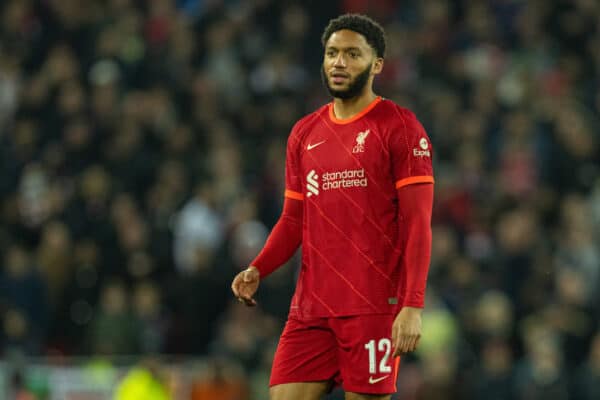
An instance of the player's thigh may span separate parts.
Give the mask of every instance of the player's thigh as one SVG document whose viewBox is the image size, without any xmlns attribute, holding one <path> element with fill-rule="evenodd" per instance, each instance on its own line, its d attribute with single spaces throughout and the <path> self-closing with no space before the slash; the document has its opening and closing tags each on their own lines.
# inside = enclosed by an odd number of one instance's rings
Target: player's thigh
<svg viewBox="0 0 600 400">
<path fill-rule="evenodd" d="M 270 400 L 319 400 L 331 389 L 331 382 L 324 381 L 326 382 L 306 382 L 290 383 L 275 385 L 270 388 Z"/>
<path fill-rule="evenodd" d="M 294 384 L 308 382 L 332 382 L 339 374 L 337 342 L 333 332 L 329 327 L 327 319 L 298 320 L 293 318 L 289 318 L 279 341 L 273 362 L 270 381 L 270 387 L 286 384 Z M 293 385 L 290 389 L 276 389 L 279 390 L 295 390 Z"/>
<path fill-rule="evenodd" d="M 391 399 L 391 395 L 377 395 L 361 394 L 357 393 L 347 392 L 345 395 L 345 400 L 389 400 Z"/>
<path fill-rule="evenodd" d="M 359 316 L 332 319 L 331 323 L 338 342 L 338 355 L 341 380 L 343 389 L 347 393 L 353 393 L 365 396 L 370 394 L 375 399 L 382 398 L 396 392 L 396 382 L 399 360 L 393 357 L 393 352 L 391 336 L 391 327 L 394 319 L 394 315 L 363 315 Z"/>
</svg>

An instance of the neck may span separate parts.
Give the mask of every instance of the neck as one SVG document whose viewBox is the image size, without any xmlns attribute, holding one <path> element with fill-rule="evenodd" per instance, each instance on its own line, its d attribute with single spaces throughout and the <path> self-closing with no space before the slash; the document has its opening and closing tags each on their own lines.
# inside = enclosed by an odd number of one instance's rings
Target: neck
<svg viewBox="0 0 600 400">
<path fill-rule="evenodd" d="M 368 90 L 368 92 L 352 98 L 348 99 L 334 98 L 333 104 L 333 108 L 335 116 L 339 119 L 346 119 L 351 118 L 362 111 L 365 108 L 374 100 L 375 100 L 377 96 L 372 90 Z"/>
</svg>

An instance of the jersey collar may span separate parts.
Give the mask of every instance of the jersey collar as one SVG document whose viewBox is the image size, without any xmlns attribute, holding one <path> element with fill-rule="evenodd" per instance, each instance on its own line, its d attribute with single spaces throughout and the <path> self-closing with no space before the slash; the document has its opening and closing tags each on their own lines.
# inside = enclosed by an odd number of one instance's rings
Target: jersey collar
<svg viewBox="0 0 600 400">
<path fill-rule="evenodd" d="M 366 114 L 372 109 L 382 100 L 381 96 L 377 96 L 374 100 L 361 111 L 355 115 L 349 118 L 345 119 L 340 119 L 335 116 L 334 111 L 333 102 L 329 103 L 328 107 L 329 109 L 329 116 L 331 121 L 337 124 L 347 124 L 355 121 L 362 117 Z"/>
</svg>

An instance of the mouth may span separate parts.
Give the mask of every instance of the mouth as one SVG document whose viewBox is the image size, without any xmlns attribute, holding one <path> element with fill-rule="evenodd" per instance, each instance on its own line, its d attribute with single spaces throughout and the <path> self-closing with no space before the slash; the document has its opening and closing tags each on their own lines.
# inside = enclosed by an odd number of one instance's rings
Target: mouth
<svg viewBox="0 0 600 400">
<path fill-rule="evenodd" d="M 330 74 L 330 75 L 332 83 L 337 84 L 341 84 L 348 80 L 349 80 L 349 75 L 345 73 L 341 72 L 334 72 Z"/>
</svg>

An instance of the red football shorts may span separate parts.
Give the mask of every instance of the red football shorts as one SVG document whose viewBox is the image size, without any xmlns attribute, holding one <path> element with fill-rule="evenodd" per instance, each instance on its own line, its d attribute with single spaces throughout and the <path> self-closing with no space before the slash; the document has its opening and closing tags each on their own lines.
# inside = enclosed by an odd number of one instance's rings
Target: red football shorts
<svg viewBox="0 0 600 400">
<path fill-rule="evenodd" d="M 332 381 L 337 385 L 341 385 L 346 392 L 373 394 L 390 394 L 396 392 L 396 381 L 400 357 L 393 358 L 391 331 L 394 315 L 361 315 L 359 316 L 332 318 L 319 318 L 304 320 L 289 318 L 281 336 L 274 359 L 270 382 L 270 386 L 287 383 L 299 382 Z"/>
</svg>

